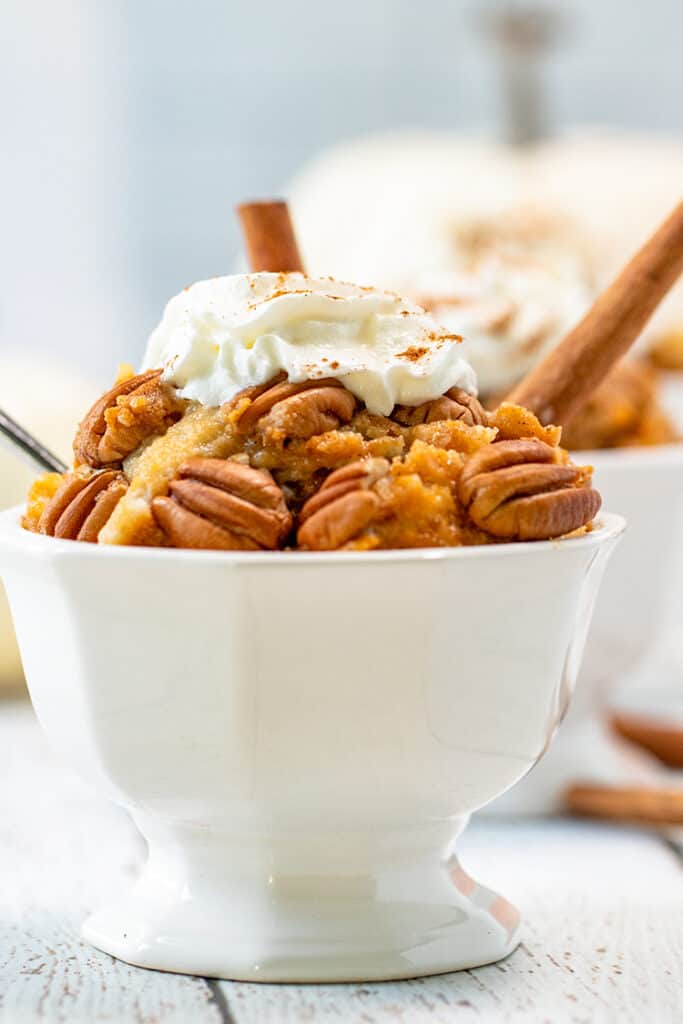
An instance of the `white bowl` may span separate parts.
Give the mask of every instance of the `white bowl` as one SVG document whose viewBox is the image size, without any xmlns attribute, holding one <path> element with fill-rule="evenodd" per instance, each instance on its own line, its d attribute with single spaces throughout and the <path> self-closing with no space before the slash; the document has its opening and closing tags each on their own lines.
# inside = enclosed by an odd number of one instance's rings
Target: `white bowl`
<svg viewBox="0 0 683 1024">
<path fill-rule="evenodd" d="M 239 979 L 295 982 L 401 978 L 471 967 L 507 956 L 517 942 L 519 914 L 506 900 L 474 882 L 459 866 L 451 847 L 470 814 L 512 785 L 539 758 L 567 707 L 604 565 L 625 522 L 605 514 L 595 532 L 567 541 L 403 552 L 248 554 L 98 547 L 37 536 L 19 529 L 16 510 L 0 515 L 0 559 L 35 710 L 53 742 L 80 773 L 129 810 L 150 848 L 142 876 L 126 898 L 88 918 L 82 932 L 91 943 L 131 963 L 173 971 Z"/>
<path fill-rule="evenodd" d="M 592 700 L 589 690 L 597 688 L 603 691 L 621 680 L 649 655 L 657 638 L 674 582 L 683 513 L 683 443 L 655 447 L 581 452 L 573 454 L 574 462 L 594 465 L 594 485 L 601 493 L 604 507 L 616 509 L 628 520 L 628 531 L 606 574 L 599 598 L 580 676 L 578 697 L 582 704 Z M 586 689 L 584 701 L 581 689 Z"/>
<path fill-rule="evenodd" d="M 604 507 L 618 509 L 628 523 L 628 529 L 606 572 L 597 601 L 572 705 L 558 740 L 542 763 L 516 787 L 488 808 L 487 813 L 520 814 L 541 814 L 561 811 L 566 787 L 577 780 L 621 782 L 639 781 L 640 762 L 624 756 L 602 724 L 607 707 L 621 689 L 634 680 L 640 688 L 656 681 L 654 672 L 651 680 L 647 665 L 656 648 L 662 622 L 670 613 L 667 606 L 674 598 L 674 579 L 677 568 L 683 510 L 683 443 L 664 446 L 578 452 L 572 453 L 575 462 L 594 466 L 594 484 L 602 495 Z"/>
</svg>

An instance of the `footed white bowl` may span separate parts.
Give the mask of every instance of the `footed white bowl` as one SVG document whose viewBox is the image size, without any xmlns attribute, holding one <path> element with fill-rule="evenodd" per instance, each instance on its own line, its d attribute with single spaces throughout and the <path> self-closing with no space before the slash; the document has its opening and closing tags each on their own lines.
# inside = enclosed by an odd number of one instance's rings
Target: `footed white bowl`
<svg viewBox="0 0 683 1024">
<path fill-rule="evenodd" d="M 35 710 L 52 741 L 83 776 L 128 809 L 149 845 L 148 865 L 127 896 L 86 920 L 82 934 L 99 948 L 140 966 L 235 979 L 300 982 L 403 978 L 473 967 L 506 956 L 517 943 L 519 914 L 505 899 L 473 881 L 458 864 L 452 845 L 471 814 L 517 781 L 542 754 L 570 699 L 602 571 L 625 522 L 605 513 L 596 531 L 570 541 L 499 545 L 470 549 L 321 554 L 246 554 L 98 547 L 26 534 L 15 510 L 0 515 L 0 558 Z"/>
</svg>

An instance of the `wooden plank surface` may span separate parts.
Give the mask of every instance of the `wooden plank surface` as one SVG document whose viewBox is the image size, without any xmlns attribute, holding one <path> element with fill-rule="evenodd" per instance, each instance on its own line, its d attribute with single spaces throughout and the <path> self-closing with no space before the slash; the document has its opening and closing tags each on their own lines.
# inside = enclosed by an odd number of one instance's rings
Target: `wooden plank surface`
<svg viewBox="0 0 683 1024">
<path fill-rule="evenodd" d="M 78 934 L 81 920 L 95 906 L 131 884 L 145 851 L 124 813 L 95 797 L 50 751 L 35 722 L 30 706 L 0 704 L 0 748 L 2 760 L 2 781 L 0 785 L 0 1022 L 10 1024 L 38 1021 L 61 1022 L 129 1021 L 137 1024 L 216 1023 L 223 1020 L 211 987 L 199 979 L 142 971 L 119 962 L 83 943 Z"/>
<path fill-rule="evenodd" d="M 649 836 L 557 821 L 547 825 L 515 823 L 507 827 L 497 822 L 495 826 L 479 823 L 463 846 L 463 861 L 474 874 L 502 888 L 524 910 L 525 920 L 522 946 L 505 962 L 465 973 L 396 984 L 305 988 L 223 984 L 230 1005 L 237 1008 L 234 1018 L 241 1022 L 355 1021 L 362 1022 L 449 1022 L 453 1021 L 520 1022 L 647 1024 L 672 1024 L 683 1020 L 683 878 L 678 860 Z"/>
<path fill-rule="evenodd" d="M 522 946 L 504 963 L 472 971 L 419 981 L 386 984 L 319 986 L 266 986 L 208 981 L 131 968 L 85 945 L 78 936 L 79 923 L 90 909 L 131 884 L 145 853 L 124 813 L 100 801 L 51 754 L 27 706 L 0 705 L 0 748 L 3 768 L 0 789 L 0 1024 L 35 1022 L 230 1022 L 237 1024 L 293 1022 L 380 1024 L 467 1021 L 501 1024 L 524 1022 L 563 1024 L 678 1024 L 683 1018 L 683 876 L 680 858 L 657 837 L 631 830 L 564 821 L 477 821 L 460 844 L 463 863 L 475 877 L 501 890 L 522 908 L 525 920 Z"/>
</svg>

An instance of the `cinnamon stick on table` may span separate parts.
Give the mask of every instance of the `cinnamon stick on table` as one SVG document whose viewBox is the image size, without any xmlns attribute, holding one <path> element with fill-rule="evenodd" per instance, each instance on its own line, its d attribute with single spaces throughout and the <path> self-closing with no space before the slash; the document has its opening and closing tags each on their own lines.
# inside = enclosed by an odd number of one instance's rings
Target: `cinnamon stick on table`
<svg viewBox="0 0 683 1024">
<path fill-rule="evenodd" d="M 640 333 L 652 314 L 683 271 L 683 202 L 681 202 L 654 234 L 627 264 L 616 279 L 598 298 L 580 322 L 508 396 L 508 400 L 532 410 L 544 424 L 564 424 L 580 409 L 616 362 L 624 355 Z"/>
<path fill-rule="evenodd" d="M 615 786 L 586 783 L 578 783 L 569 787 L 564 794 L 564 807 L 572 813 L 583 816 L 650 825 L 683 825 L 683 790 L 670 786 Z"/>
<path fill-rule="evenodd" d="M 237 206 L 237 214 L 240 220 L 251 271 L 290 272 L 296 271 L 303 272 L 304 268 L 286 201 L 280 200 L 244 203 Z"/>
</svg>

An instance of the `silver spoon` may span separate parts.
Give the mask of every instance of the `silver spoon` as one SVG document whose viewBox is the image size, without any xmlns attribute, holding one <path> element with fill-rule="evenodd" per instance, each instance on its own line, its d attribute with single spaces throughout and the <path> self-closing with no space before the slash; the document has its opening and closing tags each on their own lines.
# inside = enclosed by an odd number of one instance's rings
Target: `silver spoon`
<svg viewBox="0 0 683 1024">
<path fill-rule="evenodd" d="M 68 467 L 63 461 L 51 452 L 39 441 L 5 412 L 0 408 L 0 434 L 10 441 L 13 449 L 18 451 L 33 468 L 61 473 L 66 472 Z"/>
</svg>

